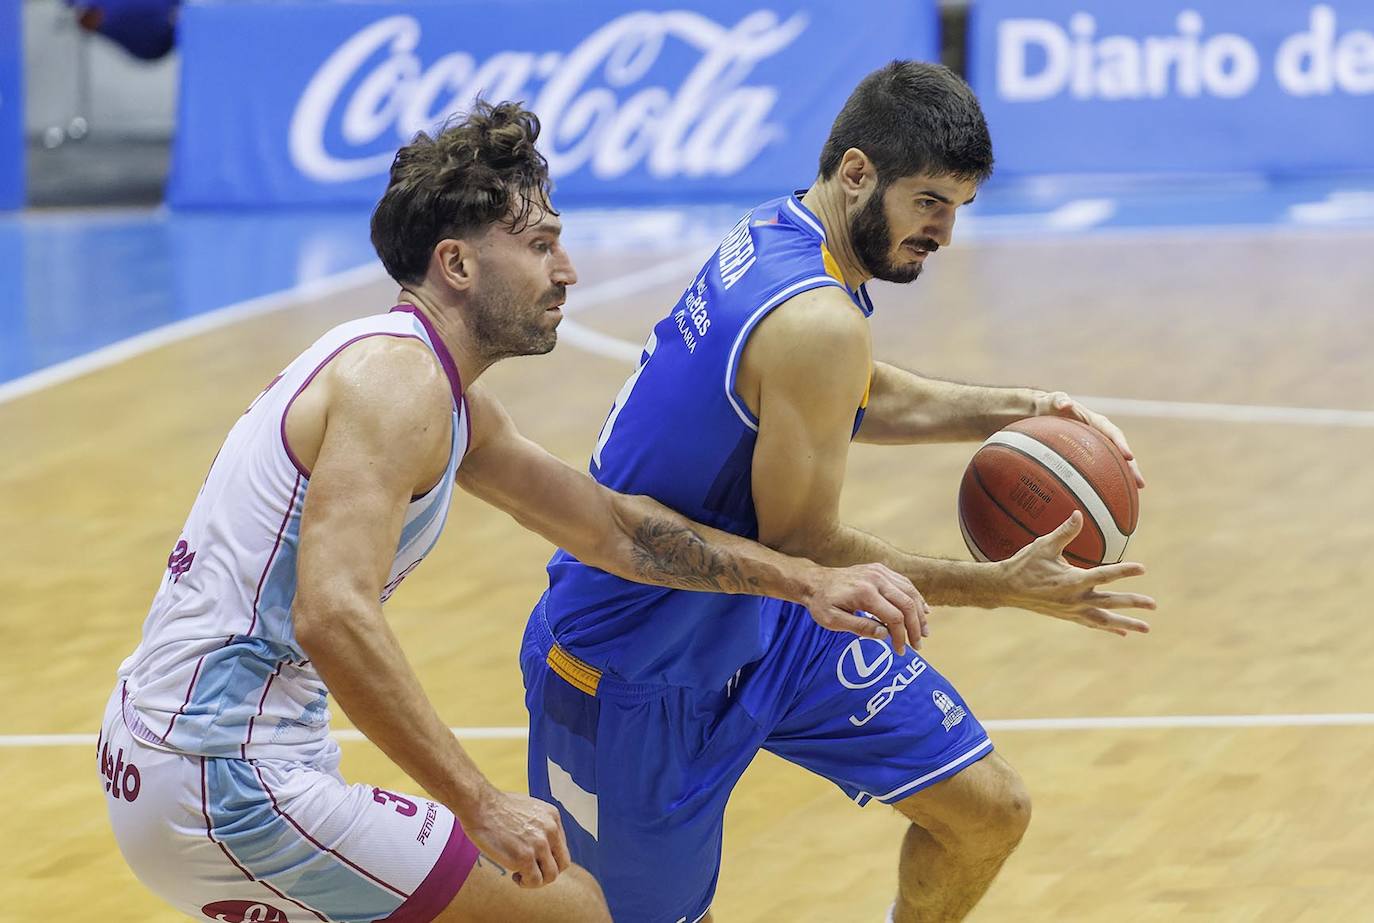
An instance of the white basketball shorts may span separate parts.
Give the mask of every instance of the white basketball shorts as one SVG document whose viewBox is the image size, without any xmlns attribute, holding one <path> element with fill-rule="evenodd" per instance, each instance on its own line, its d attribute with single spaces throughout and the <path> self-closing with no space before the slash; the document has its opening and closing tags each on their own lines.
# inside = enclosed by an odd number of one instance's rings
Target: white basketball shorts
<svg viewBox="0 0 1374 923">
<path fill-rule="evenodd" d="M 450 811 L 433 801 L 342 781 L 335 766 L 316 766 L 280 760 L 240 760 L 178 754 L 150 746 L 134 736 L 124 713 L 122 687 L 117 687 L 107 706 L 96 751 L 99 774 L 117 844 L 132 870 L 146 886 L 190 917 L 235 923 L 294 923 L 298 921 L 428 923 L 451 902 L 471 871 L 479 852 Z"/>
</svg>

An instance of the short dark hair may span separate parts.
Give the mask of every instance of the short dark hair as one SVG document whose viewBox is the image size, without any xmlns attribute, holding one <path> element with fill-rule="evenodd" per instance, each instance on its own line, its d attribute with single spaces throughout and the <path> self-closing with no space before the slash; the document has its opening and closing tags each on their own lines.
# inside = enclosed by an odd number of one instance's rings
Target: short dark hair
<svg viewBox="0 0 1374 923">
<path fill-rule="evenodd" d="M 866 76 L 856 87 L 835 120 L 820 157 L 820 177 L 825 180 L 836 172 L 847 149 L 858 148 L 873 162 L 882 185 L 912 174 L 949 175 L 981 184 L 991 174 L 994 162 L 988 128 L 975 94 L 961 78 L 942 65 L 906 60 L 896 60 Z"/>
<path fill-rule="evenodd" d="M 516 101 L 491 104 L 479 99 L 461 121 L 450 120 L 434 138 L 421 131 L 394 156 L 387 188 L 371 214 L 371 241 L 389 275 L 401 284 L 420 282 L 425 276 L 433 249 L 441 240 L 464 237 L 499 220 L 515 232 L 546 214 L 557 214 L 549 202 L 548 162 L 534 146 L 541 130 L 538 118 Z"/>
</svg>

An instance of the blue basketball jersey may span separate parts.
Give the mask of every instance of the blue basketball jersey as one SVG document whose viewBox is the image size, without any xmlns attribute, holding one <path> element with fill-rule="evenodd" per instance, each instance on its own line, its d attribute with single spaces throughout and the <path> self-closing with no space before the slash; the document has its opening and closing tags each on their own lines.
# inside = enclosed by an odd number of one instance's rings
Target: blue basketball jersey
<svg viewBox="0 0 1374 923">
<path fill-rule="evenodd" d="M 744 216 L 694 278 L 669 314 L 656 325 L 642 352 L 640 364 L 619 392 L 592 453 L 591 472 L 601 484 L 623 493 L 648 495 L 689 517 L 728 532 L 755 539 L 758 529 L 750 480 L 758 423 L 734 387 L 747 337 L 771 310 L 798 294 L 822 286 L 845 287 L 837 264 L 827 250 L 822 224 L 794 195 L 767 202 Z M 757 597 L 668 590 L 630 582 L 584 564 L 560 549 L 547 566 L 551 585 L 532 617 L 543 618 L 562 648 L 592 665 L 626 681 L 721 689 L 740 668 L 762 656 L 773 637 L 778 610 Z M 866 316 L 873 310 L 863 286 L 848 295 Z M 855 432 L 862 418 L 862 405 L 856 412 Z"/>
</svg>

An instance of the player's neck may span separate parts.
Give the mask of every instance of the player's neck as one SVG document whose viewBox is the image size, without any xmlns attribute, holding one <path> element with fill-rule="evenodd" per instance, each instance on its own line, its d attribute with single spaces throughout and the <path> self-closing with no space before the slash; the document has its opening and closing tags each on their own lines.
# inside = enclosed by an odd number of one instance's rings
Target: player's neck
<svg viewBox="0 0 1374 923">
<path fill-rule="evenodd" d="M 401 291 L 400 302 L 412 305 L 421 312 L 442 341 L 453 360 L 464 388 L 470 387 L 496 360 L 483 354 L 476 346 L 476 341 L 464 324 L 460 313 L 455 311 L 442 311 L 437 308 L 435 300 L 425 293 L 414 288 L 406 288 Z"/>
<path fill-rule="evenodd" d="M 800 200 L 820 221 L 825 231 L 826 247 L 840 268 L 844 283 L 852 290 L 870 279 L 871 275 L 863 266 L 855 252 L 851 241 L 843 194 L 836 183 L 818 179 Z"/>
</svg>

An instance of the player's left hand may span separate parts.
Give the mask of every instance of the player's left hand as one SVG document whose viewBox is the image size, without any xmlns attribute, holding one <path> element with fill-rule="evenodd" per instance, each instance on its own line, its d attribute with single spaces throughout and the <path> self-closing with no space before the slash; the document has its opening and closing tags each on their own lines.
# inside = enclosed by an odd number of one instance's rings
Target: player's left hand
<svg viewBox="0 0 1374 923">
<path fill-rule="evenodd" d="M 896 653 L 902 655 L 908 645 L 920 650 L 922 638 L 929 636 L 928 617 L 930 607 L 911 581 L 903 575 L 883 565 L 874 563 L 840 568 L 821 567 L 812 592 L 803 600 L 813 619 L 824 628 L 879 639 L 888 637 Z"/>
<path fill-rule="evenodd" d="M 1035 415 L 1055 415 L 1078 420 L 1096 429 L 1112 441 L 1125 458 L 1138 488 L 1145 488 L 1145 481 L 1139 466 L 1121 430 L 1106 417 L 1086 407 L 1064 392 L 1042 392 L 1036 396 Z"/>
</svg>

